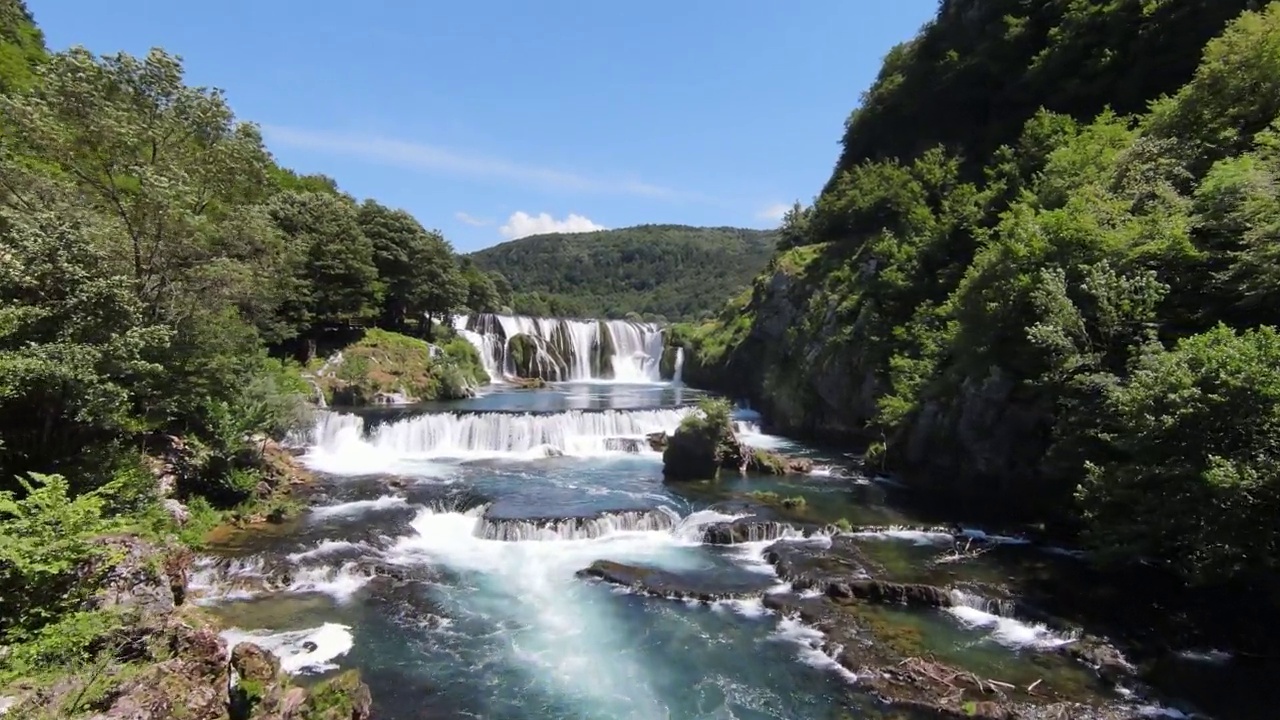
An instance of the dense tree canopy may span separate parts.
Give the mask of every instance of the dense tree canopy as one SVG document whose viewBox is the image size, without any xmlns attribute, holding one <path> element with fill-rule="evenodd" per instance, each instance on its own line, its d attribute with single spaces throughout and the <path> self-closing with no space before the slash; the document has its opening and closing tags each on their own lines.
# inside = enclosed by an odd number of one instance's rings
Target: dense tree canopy
<svg viewBox="0 0 1280 720">
<path fill-rule="evenodd" d="M 222 492 L 250 433 L 285 433 L 308 386 L 277 358 L 332 328 L 365 328 L 379 323 L 416 333 L 468 301 L 451 246 L 407 214 L 370 201 L 361 207 L 328 177 L 301 175 L 275 165 L 255 125 L 236 120 L 221 91 L 186 85 L 180 60 L 157 48 L 141 58 L 122 53 L 99 57 L 80 47 L 48 54 L 25 6 L 13 0 L 0 1 L 0 278 L 0 490 L 19 490 L 14 479 L 31 472 L 62 472 L 72 494 L 105 484 L 156 434 L 183 434 L 207 448 L 209 498 L 234 501 L 239 496 Z"/>
<path fill-rule="evenodd" d="M 515 312 L 532 315 L 625 317 L 629 313 L 672 320 L 693 319 L 715 311 L 727 296 L 736 295 L 748 286 L 751 278 L 763 268 L 776 241 L 775 233 L 727 228 L 699 228 L 663 225 L 646 226 L 579 234 L 550 234 L 522 238 L 469 255 L 481 269 L 500 273 L 511 289 L 510 305 Z"/>
<path fill-rule="evenodd" d="M 1196 582 L 1268 583 L 1280 566 L 1276 555 L 1280 433 L 1273 408 L 1280 369 L 1274 325 L 1280 322 L 1277 179 L 1280 132 L 1280 3 L 1210 2 L 1195 0 L 1024 3 L 948 0 L 916 39 L 890 52 L 878 80 L 849 121 L 838 170 L 814 202 L 788 213 L 778 254 L 748 300 L 732 302 L 717 321 L 679 333 L 699 350 L 685 377 L 735 378 L 789 427 L 816 432 L 852 432 L 877 442 L 873 454 L 902 469 L 937 495 L 1022 519 L 1079 524 L 1104 556 L 1144 555 Z"/>
<path fill-rule="evenodd" d="M 393 210 L 367 199 L 361 206 L 358 219 L 363 233 L 372 242 L 377 273 L 386 285 L 382 307 L 382 322 L 391 327 L 403 328 L 408 317 L 441 317 L 453 310 L 464 293 L 461 275 L 450 245 L 438 232 L 427 232 L 414 217 L 402 210 Z"/>
</svg>

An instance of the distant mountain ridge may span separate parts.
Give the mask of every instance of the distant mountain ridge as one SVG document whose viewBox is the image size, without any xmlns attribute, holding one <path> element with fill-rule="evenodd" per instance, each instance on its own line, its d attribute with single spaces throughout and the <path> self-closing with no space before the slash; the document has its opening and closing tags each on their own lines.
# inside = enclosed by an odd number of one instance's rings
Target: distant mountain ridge
<svg viewBox="0 0 1280 720">
<path fill-rule="evenodd" d="M 569 234 L 556 233 L 524 237 L 469 254 L 480 269 L 503 274 L 512 287 L 512 310 L 519 314 L 622 318 L 635 314 L 647 319 L 688 320 L 711 315 L 722 307 L 724 298 L 740 294 L 766 265 L 776 245 L 778 231 L 735 228 L 651 224 L 619 229 Z"/>
</svg>

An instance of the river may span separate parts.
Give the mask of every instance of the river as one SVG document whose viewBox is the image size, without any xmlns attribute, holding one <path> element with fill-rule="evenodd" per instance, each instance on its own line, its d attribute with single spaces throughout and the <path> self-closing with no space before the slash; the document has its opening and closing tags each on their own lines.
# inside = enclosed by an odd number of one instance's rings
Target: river
<svg viewBox="0 0 1280 720">
<path fill-rule="evenodd" d="M 836 661 L 817 630 L 768 606 L 762 599 L 792 590 L 764 555 L 775 541 L 817 553 L 850 542 L 902 580 L 950 586 L 952 607 L 935 610 L 877 609 L 875 620 L 910 636 L 923 652 L 990 677 L 1029 684 L 1044 677 L 1066 697 L 1104 698 L 1139 715 L 1180 714 L 1127 688 L 1108 688 L 1061 650 L 1079 638 L 1072 630 L 1019 618 L 1011 603 L 963 589 L 973 582 L 1003 580 L 1009 565 L 980 557 L 949 566 L 935 561 L 955 545 L 952 534 L 924 531 L 903 509 L 893 482 L 857 475 L 852 458 L 761 433 L 758 414 L 740 409 L 735 416 L 742 440 L 814 460 L 816 472 L 800 478 L 732 478 L 716 484 L 664 484 L 661 455 L 647 446 L 645 434 L 673 430 L 701 393 L 668 381 L 557 383 L 536 391 L 493 386 L 476 398 L 452 403 L 357 413 L 323 411 L 307 440 L 303 459 L 319 476 L 310 509 L 295 521 L 239 535 L 202 556 L 192 579 L 193 595 L 229 625 L 228 640 L 253 640 L 282 655 L 283 667 L 306 680 L 342 668 L 358 668 L 372 689 L 378 719 L 487 718 L 714 719 L 915 717 L 887 709 Z M 761 539 L 723 546 L 704 542 L 707 528 L 736 519 L 760 492 L 805 498 L 808 537 L 781 524 Z M 708 602 L 672 600 L 580 576 L 580 571 L 603 559 L 667 572 L 729 598 Z M 968 530 L 988 547 L 1069 563 L 1070 554 Z M 840 533 L 826 524 L 841 519 L 877 530 Z"/>
</svg>

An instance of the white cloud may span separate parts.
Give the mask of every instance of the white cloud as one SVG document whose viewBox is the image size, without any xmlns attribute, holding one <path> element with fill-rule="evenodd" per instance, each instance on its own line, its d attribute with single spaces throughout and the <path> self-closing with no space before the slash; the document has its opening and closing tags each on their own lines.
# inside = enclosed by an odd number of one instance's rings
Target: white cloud
<svg viewBox="0 0 1280 720">
<path fill-rule="evenodd" d="M 489 219 L 475 217 L 465 212 L 460 211 L 455 213 L 454 218 L 465 224 L 478 227 L 482 227 L 492 225 L 493 221 Z"/>
<path fill-rule="evenodd" d="M 784 203 L 774 203 L 764 208 L 757 213 L 757 219 L 776 222 L 781 222 L 792 206 Z"/>
<path fill-rule="evenodd" d="M 582 233 L 607 229 L 582 215 L 570 213 L 564 220 L 557 220 L 547 213 L 532 216 L 522 211 L 518 211 L 511 215 L 506 224 L 500 227 L 500 231 L 506 239 L 516 239 L 538 234 L 555 233 Z"/>
<path fill-rule="evenodd" d="M 505 159 L 472 154 L 430 144 L 373 136 L 346 134 L 279 126 L 262 125 L 263 134 L 270 143 L 321 151 L 359 158 L 367 161 L 425 171 L 486 179 L 506 180 L 540 188 L 670 199 L 697 199 L 697 195 L 678 193 L 672 189 L 635 180 L 591 177 L 576 173 L 521 163 Z"/>
</svg>

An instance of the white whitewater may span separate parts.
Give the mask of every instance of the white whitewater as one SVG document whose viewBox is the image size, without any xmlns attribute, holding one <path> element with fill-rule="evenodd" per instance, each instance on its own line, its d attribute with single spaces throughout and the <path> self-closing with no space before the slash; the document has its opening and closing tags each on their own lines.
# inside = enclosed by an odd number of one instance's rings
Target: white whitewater
<svg viewBox="0 0 1280 720">
<path fill-rule="evenodd" d="M 549 519 L 545 521 L 483 517 L 475 530 L 476 536 L 483 539 L 510 542 L 574 540 L 596 539 L 624 533 L 671 531 L 681 520 L 680 516 L 666 507 L 660 507 L 652 510 L 605 512 L 593 517 Z"/>
<path fill-rule="evenodd" d="M 683 383 L 683 370 L 685 359 L 684 347 L 677 347 L 676 350 L 672 383 L 678 385 Z"/>
<path fill-rule="evenodd" d="M 480 457 L 532 457 L 552 455 L 594 456 L 627 452 L 611 441 L 620 438 L 641 438 L 651 433 L 673 431 L 691 410 L 687 408 L 633 411 L 570 411 L 548 414 L 480 413 L 431 413 L 368 427 L 359 415 L 331 412 L 320 413 L 313 431 L 311 456 L 316 457 L 345 457 L 354 465 L 364 461 L 380 469 L 392 458 L 470 459 Z"/>
<path fill-rule="evenodd" d="M 515 359 L 509 351 L 512 339 L 518 336 L 529 337 L 536 354 L 529 362 L 533 374 L 551 381 L 583 381 L 609 379 L 624 383 L 661 383 L 660 363 L 663 350 L 663 329 L 656 324 L 618 320 L 585 320 L 493 314 L 454 317 L 454 326 L 459 335 L 476 347 L 492 380 L 497 381 L 518 376 Z M 605 356 L 606 347 L 612 347 L 612 354 Z"/>
<path fill-rule="evenodd" d="M 453 324 L 455 331 L 464 339 L 474 346 L 477 350 L 484 368 L 491 382 L 500 382 L 503 378 L 502 368 L 495 359 L 500 356 L 502 350 L 500 346 L 501 340 L 497 335 L 485 335 L 467 328 L 469 317 L 464 315 L 454 316 Z"/>
</svg>

